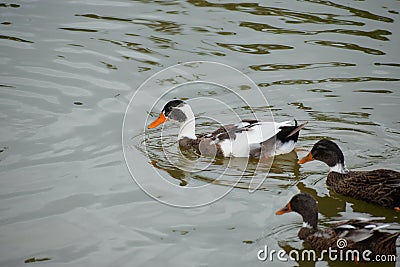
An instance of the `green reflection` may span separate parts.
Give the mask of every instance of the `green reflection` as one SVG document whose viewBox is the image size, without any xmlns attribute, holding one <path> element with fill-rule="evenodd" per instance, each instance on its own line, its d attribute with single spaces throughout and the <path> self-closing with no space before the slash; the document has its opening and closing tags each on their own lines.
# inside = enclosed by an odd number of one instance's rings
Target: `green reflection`
<svg viewBox="0 0 400 267">
<path fill-rule="evenodd" d="M 233 51 L 246 53 L 251 54 L 269 54 L 271 49 L 272 50 L 280 50 L 293 49 L 293 47 L 283 45 L 275 44 L 232 44 L 218 43 L 216 44 L 222 47 L 227 48 Z"/>
</svg>

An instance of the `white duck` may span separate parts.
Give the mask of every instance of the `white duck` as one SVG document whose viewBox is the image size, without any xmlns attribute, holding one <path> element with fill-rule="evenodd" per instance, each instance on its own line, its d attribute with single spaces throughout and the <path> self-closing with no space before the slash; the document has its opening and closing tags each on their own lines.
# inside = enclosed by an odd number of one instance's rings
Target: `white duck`
<svg viewBox="0 0 400 267">
<path fill-rule="evenodd" d="M 223 126 L 211 133 L 198 135 L 195 134 L 195 117 L 191 108 L 186 102 L 179 100 L 171 100 L 164 107 L 158 118 L 147 127 L 151 129 L 158 126 L 168 120 L 180 122 L 180 129 L 178 137 L 180 147 L 193 149 L 198 153 L 205 156 L 236 157 L 253 157 L 257 158 L 264 157 L 270 157 L 276 155 L 288 153 L 292 151 L 298 139 L 299 131 L 304 127 L 306 123 L 298 125 L 296 119 L 293 127 L 291 121 L 278 122 L 263 122 L 255 120 L 244 120 L 238 123 Z"/>
</svg>

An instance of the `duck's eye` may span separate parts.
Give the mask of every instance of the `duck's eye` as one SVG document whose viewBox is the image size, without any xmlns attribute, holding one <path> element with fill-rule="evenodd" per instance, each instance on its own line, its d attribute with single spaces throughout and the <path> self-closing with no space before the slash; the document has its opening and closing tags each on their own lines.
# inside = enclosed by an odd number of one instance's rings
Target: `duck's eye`
<svg viewBox="0 0 400 267">
<path fill-rule="evenodd" d="M 318 158 L 319 155 L 320 157 L 321 151 L 317 150 L 314 151 L 312 151 L 312 154 L 311 152 L 313 158 Z"/>
</svg>

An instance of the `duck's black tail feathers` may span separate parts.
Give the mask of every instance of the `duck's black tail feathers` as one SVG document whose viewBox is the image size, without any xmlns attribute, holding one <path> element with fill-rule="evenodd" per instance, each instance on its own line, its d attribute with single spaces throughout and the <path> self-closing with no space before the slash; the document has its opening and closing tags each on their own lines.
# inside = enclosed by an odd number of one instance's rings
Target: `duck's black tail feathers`
<svg viewBox="0 0 400 267">
<path fill-rule="evenodd" d="M 293 126 L 283 126 L 279 129 L 281 129 L 275 137 L 283 143 L 292 140 L 295 142 L 297 142 L 299 135 L 300 130 L 303 129 L 308 122 L 306 122 L 300 125 L 299 126 L 296 119 L 295 121 L 295 125 Z"/>
<path fill-rule="evenodd" d="M 284 126 L 280 127 L 280 131 L 276 135 L 265 141 L 260 143 L 261 147 L 258 151 L 258 155 L 261 157 L 270 157 L 276 154 L 280 154 L 289 153 L 294 148 L 294 144 L 297 142 L 300 130 L 308 123 L 306 122 L 298 126 L 296 119 L 294 126 Z M 285 147 L 287 143 L 289 146 Z"/>
</svg>

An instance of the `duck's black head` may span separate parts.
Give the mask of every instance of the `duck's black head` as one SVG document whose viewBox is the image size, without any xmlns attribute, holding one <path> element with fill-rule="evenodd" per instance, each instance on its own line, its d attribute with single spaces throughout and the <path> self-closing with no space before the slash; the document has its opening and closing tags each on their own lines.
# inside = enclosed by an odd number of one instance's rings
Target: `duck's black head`
<svg viewBox="0 0 400 267">
<path fill-rule="evenodd" d="M 191 112 L 190 108 L 184 101 L 180 100 L 171 100 L 165 105 L 157 119 L 151 123 L 148 127 L 149 128 L 154 128 L 163 123 L 169 119 L 170 120 L 181 122 L 181 123 L 187 120 L 188 116 L 184 111 L 192 113 Z"/>
<path fill-rule="evenodd" d="M 308 193 L 301 193 L 296 195 L 295 195 L 285 207 L 276 212 L 276 215 L 281 215 L 292 211 L 299 213 L 303 218 L 303 222 L 307 225 L 303 225 L 306 227 L 310 227 L 315 230 L 317 229 L 318 211 L 317 201 Z"/>
<path fill-rule="evenodd" d="M 301 159 L 298 163 L 301 164 L 308 162 L 308 161 L 317 160 L 321 161 L 325 163 L 330 167 L 333 167 L 339 164 L 344 166 L 344 156 L 338 145 L 332 141 L 324 139 L 323 139 L 314 144 L 314 145 L 312 149 L 309 153 L 308 155 Z"/>
<path fill-rule="evenodd" d="M 179 107 L 184 105 L 185 103 L 184 101 L 180 100 L 171 100 L 165 105 L 162 111 L 167 118 L 173 110 L 173 108 Z"/>
</svg>

